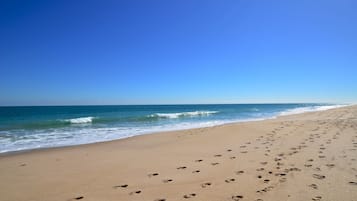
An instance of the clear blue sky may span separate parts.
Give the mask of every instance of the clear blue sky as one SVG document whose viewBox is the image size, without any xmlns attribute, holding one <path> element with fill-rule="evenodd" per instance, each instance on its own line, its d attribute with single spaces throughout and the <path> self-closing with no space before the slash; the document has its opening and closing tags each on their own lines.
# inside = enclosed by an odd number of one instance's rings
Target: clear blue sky
<svg viewBox="0 0 357 201">
<path fill-rule="evenodd" d="M 132 104 L 197 103 L 316 102 L 357 102 L 357 1 L 353 0 L 256 0 L 208 1 L 182 0 L 174 1 L 166 0 L 90 1 L 86 0 L 50 1 L 31 1 L 1 0 L 0 8 L 0 105 L 46 105 L 79 104 Z"/>
</svg>

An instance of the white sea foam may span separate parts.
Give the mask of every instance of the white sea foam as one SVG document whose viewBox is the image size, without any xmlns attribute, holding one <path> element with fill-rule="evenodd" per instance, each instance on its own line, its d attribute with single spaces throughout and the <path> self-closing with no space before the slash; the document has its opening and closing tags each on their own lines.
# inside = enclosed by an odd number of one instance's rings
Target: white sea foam
<svg viewBox="0 0 357 201">
<path fill-rule="evenodd" d="M 42 148 L 56 147 L 76 145 L 108 141 L 126 138 L 138 135 L 167 131 L 179 130 L 204 127 L 209 127 L 224 124 L 230 122 L 224 121 L 210 121 L 208 122 L 184 122 L 176 124 L 171 124 L 152 126 L 130 127 L 94 128 L 88 127 L 84 127 L 80 129 L 76 128 L 55 129 L 50 131 L 46 130 L 32 131 L 31 135 L 26 136 L 22 135 L 18 136 L 16 140 L 13 140 L 9 138 L 5 139 L 0 139 L 0 143 L 1 147 L 0 152 L 1 153 Z"/>
<path fill-rule="evenodd" d="M 93 121 L 94 117 L 79 117 L 81 118 L 76 118 L 64 120 L 67 122 L 69 122 L 73 124 L 80 124 L 91 123 Z"/>
<path fill-rule="evenodd" d="M 150 115 L 148 116 L 151 117 L 168 118 L 172 119 L 176 118 L 185 117 L 204 116 L 208 116 L 212 114 L 218 113 L 218 111 L 192 111 L 194 112 L 189 112 L 171 113 L 158 113 Z"/>
<path fill-rule="evenodd" d="M 229 118 L 222 120 L 212 119 L 205 121 L 191 121 L 191 120 L 182 122 L 156 125 L 128 126 L 122 126 L 99 128 L 93 127 L 89 124 L 96 118 L 92 117 L 83 117 L 64 120 L 73 124 L 84 124 L 84 126 L 76 127 L 68 127 L 52 129 L 33 130 L 29 131 L 23 130 L 11 131 L 0 131 L 1 136 L 7 136 L 7 137 L 0 138 L 0 153 L 41 148 L 66 146 L 91 143 L 126 138 L 133 136 L 146 134 L 165 131 L 179 130 L 204 127 L 208 127 L 237 122 L 264 120 L 264 119 L 275 118 L 276 116 L 294 114 L 315 111 L 319 111 L 341 107 L 347 105 L 323 105 L 319 106 L 312 106 L 290 109 L 276 113 L 255 113 L 249 117 L 233 118 Z M 209 115 L 217 113 L 217 111 L 196 111 L 192 112 L 170 113 L 159 113 L 151 115 L 151 117 L 168 118 L 192 117 Z M 26 132 L 31 132 L 30 135 L 23 134 Z"/>
<path fill-rule="evenodd" d="M 42 148 L 59 147 L 102 142 L 126 138 L 141 135 L 160 132 L 181 130 L 215 126 L 238 122 L 253 121 L 263 120 L 263 118 L 249 118 L 247 119 L 214 120 L 201 122 L 184 122 L 172 124 L 165 124 L 153 126 L 125 127 L 117 127 L 97 128 L 89 127 L 63 128 L 47 130 L 42 130 L 32 131 L 30 135 L 19 135 L 16 140 L 8 138 L 4 139 L 0 139 L 0 153 L 36 149 Z M 18 131 L 22 133 L 26 131 Z"/>
<path fill-rule="evenodd" d="M 308 112 L 321 111 L 331 109 L 347 106 L 348 105 L 325 105 L 323 106 L 314 106 L 302 107 L 291 109 L 286 110 L 279 113 L 278 116 L 283 116 L 287 115 L 298 114 Z"/>
</svg>

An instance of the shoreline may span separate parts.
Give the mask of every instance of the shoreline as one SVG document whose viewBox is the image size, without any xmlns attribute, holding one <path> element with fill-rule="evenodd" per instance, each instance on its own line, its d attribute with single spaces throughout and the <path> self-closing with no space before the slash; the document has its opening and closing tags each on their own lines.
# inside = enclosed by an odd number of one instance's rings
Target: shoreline
<svg viewBox="0 0 357 201">
<path fill-rule="evenodd" d="M 357 106 L 350 106 L 330 110 L 285 116 L 269 120 L 228 124 L 212 127 L 157 133 L 105 142 L 67 147 L 53 148 L 0 156 L 0 187 L 1 201 L 36 201 L 40 200 L 57 201 L 73 201 L 78 200 L 93 201 L 97 200 L 170 201 L 182 200 L 239 201 L 249 200 L 258 201 L 280 201 L 333 200 L 350 201 L 357 197 Z"/>
<path fill-rule="evenodd" d="M 0 157 L 5 157 L 9 155 L 14 155 L 28 153 L 28 152 L 43 151 L 54 149 L 58 149 L 69 148 L 79 146 L 91 145 L 99 143 L 110 143 L 108 142 L 123 140 L 141 136 L 146 135 L 165 133 L 177 132 L 191 130 L 206 128 L 212 128 L 221 126 L 251 122 L 255 122 L 266 121 L 280 118 L 285 117 L 297 115 L 309 113 L 318 112 L 336 109 L 341 108 L 357 106 L 356 104 L 352 104 L 348 105 L 339 105 L 336 107 L 328 109 L 312 111 L 307 111 L 298 113 L 288 114 L 282 114 L 275 116 L 270 117 L 262 118 L 251 119 L 238 121 L 228 122 L 220 124 L 209 126 L 196 127 L 190 128 L 186 128 L 174 130 L 153 131 L 153 132 L 144 133 L 116 139 L 112 139 L 104 141 L 99 141 L 87 143 L 60 146 L 48 147 L 43 147 L 31 149 L 17 150 L 14 151 L 0 152 Z"/>
</svg>

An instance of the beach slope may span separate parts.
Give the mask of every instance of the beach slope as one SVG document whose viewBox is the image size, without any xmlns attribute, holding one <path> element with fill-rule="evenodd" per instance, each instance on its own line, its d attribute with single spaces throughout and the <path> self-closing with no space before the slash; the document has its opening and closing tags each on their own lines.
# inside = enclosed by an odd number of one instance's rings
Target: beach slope
<svg viewBox="0 0 357 201">
<path fill-rule="evenodd" d="M 104 200 L 137 201 L 173 201 L 177 200 L 228 201 L 248 200 L 253 201 L 304 201 L 308 200 L 357 201 L 357 106 L 349 106 L 341 108 L 281 117 L 269 120 L 222 125 L 213 127 L 138 136 L 121 140 L 69 147 L 48 149 L 0 155 L 0 200 L 5 201 L 67 201 L 71 200 L 98 201 Z"/>
</svg>

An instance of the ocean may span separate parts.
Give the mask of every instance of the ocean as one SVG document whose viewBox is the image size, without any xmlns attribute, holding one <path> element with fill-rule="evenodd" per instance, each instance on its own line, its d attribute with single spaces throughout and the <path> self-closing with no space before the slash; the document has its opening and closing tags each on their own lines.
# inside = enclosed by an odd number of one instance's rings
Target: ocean
<svg viewBox="0 0 357 201">
<path fill-rule="evenodd" d="M 206 127 L 236 122 L 262 120 L 276 117 L 282 115 L 301 113 L 311 111 L 318 111 L 343 106 L 334 104 L 220 104 L 214 105 L 134 105 L 102 106 L 33 106 L 11 107 L 0 107 L 0 153 L 41 148 L 57 147 L 91 143 L 125 138 L 137 135 L 148 134 L 156 132 L 187 129 L 191 128 Z"/>
</svg>

